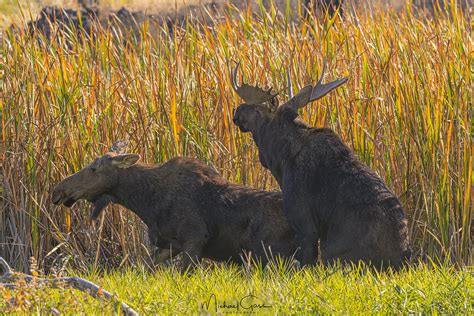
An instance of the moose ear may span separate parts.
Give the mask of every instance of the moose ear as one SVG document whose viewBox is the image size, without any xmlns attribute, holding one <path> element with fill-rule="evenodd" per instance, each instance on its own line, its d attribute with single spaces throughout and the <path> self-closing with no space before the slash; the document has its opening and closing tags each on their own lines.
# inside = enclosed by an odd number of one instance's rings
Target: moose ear
<svg viewBox="0 0 474 316">
<path fill-rule="evenodd" d="M 112 164 L 120 168 L 128 168 L 132 166 L 137 163 L 140 158 L 140 155 L 136 154 L 121 154 L 123 155 L 118 155 L 111 158 L 111 160 Z"/>
<path fill-rule="evenodd" d="M 278 108 L 279 106 L 279 102 L 277 97 L 274 97 L 274 98 L 268 101 L 267 104 L 267 109 L 271 112 L 275 112 Z"/>
</svg>

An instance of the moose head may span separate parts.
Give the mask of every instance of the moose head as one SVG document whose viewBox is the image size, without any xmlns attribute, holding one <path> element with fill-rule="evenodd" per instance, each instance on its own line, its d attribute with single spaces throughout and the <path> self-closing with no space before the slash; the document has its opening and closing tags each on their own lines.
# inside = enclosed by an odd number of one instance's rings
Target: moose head
<svg viewBox="0 0 474 316">
<path fill-rule="evenodd" d="M 67 207 L 71 207 L 77 200 L 83 199 L 93 204 L 91 211 L 91 217 L 94 219 L 100 214 L 101 210 L 107 206 L 112 201 L 107 193 L 117 185 L 119 170 L 131 167 L 136 164 L 140 157 L 138 154 L 122 154 L 124 145 L 123 142 L 117 142 L 112 145 L 111 151 L 97 158 L 84 168 L 60 182 L 54 189 L 52 195 L 52 202 L 57 205 L 63 204 Z"/>
<path fill-rule="evenodd" d="M 278 93 L 272 93 L 272 87 L 266 90 L 259 87 L 258 85 L 252 86 L 244 82 L 239 86 L 237 82 L 237 74 L 240 62 L 231 73 L 231 79 L 233 88 L 239 96 L 245 102 L 238 106 L 234 114 L 233 121 L 239 128 L 243 132 L 250 132 L 253 134 L 257 132 L 259 128 L 269 122 L 277 115 L 288 111 L 297 116 L 297 110 L 305 106 L 311 102 L 319 99 L 346 82 L 348 77 L 325 84 L 322 83 L 326 67 L 324 66 L 321 76 L 316 85 L 308 85 L 303 88 L 293 97 L 291 78 L 288 73 L 288 94 L 290 99 L 280 107 L 277 98 Z"/>
</svg>

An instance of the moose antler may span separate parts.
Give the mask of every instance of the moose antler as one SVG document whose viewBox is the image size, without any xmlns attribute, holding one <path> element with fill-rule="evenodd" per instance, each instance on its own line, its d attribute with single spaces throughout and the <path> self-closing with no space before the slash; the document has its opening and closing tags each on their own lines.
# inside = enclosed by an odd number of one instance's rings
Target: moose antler
<svg viewBox="0 0 474 316">
<path fill-rule="evenodd" d="M 111 145 L 110 151 L 118 154 L 122 154 L 126 153 L 128 145 L 128 141 L 126 140 L 118 140 Z"/>
<path fill-rule="evenodd" d="M 326 64 L 325 62 L 320 78 L 315 86 L 308 85 L 303 88 L 294 96 L 292 96 L 291 84 L 291 80 L 288 75 L 288 88 L 290 100 L 283 105 L 282 104 L 282 108 L 289 108 L 295 111 L 299 108 L 303 107 L 308 104 L 308 103 L 319 99 L 338 87 L 345 83 L 348 79 L 348 77 L 341 79 L 336 80 L 332 82 L 325 84 L 321 83 L 325 74 Z"/>
<path fill-rule="evenodd" d="M 326 63 L 324 63 L 324 64 L 321 76 L 316 85 L 313 89 L 311 95 L 310 101 L 309 102 L 319 99 L 338 87 L 347 82 L 348 78 L 348 77 L 336 80 L 326 84 L 323 84 L 322 81 L 325 74 L 326 67 Z"/>
<path fill-rule="evenodd" d="M 242 81 L 242 85 L 238 87 L 237 80 L 237 73 L 240 63 L 237 63 L 237 65 L 233 71 L 231 71 L 231 77 L 233 89 L 234 89 L 241 99 L 243 99 L 246 104 L 251 105 L 261 104 L 274 98 L 279 94 L 277 93 L 272 93 L 272 88 L 265 90 L 259 87 L 258 84 L 256 86 L 252 86 Z"/>
<path fill-rule="evenodd" d="M 287 77 L 288 93 L 288 97 L 289 99 L 293 98 L 293 93 L 291 77 L 290 72 L 290 68 L 288 68 L 287 73 Z"/>
</svg>

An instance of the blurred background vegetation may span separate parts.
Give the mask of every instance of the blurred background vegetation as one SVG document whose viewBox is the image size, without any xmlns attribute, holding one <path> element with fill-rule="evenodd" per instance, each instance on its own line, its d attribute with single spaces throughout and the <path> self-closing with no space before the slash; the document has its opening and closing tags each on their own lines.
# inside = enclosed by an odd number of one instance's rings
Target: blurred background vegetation
<svg viewBox="0 0 474 316">
<path fill-rule="evenodd" d="M 148 12 L 150 14 L 168 13 L 178 10 L 182 10 L 194 6 L 200 6 L 211 3 L 222 4 L 230 3 L 240 8 L 244 8 L 250 6 L 254 10 L 258 9 L 260 1 L 252 0 L 0 0 L 0 28 L 8 26 L 12 23 L 23 19 L 20 11 L 22 10 L 26 15 L 27 21 L 31 18 L 35 18 L 42 8 L 48 6 L 55 6 L 67 8 L 78 8 L 81 2 L 87 4 L 93 3 L 103 10 L 116 10 L 122 7 L 132 10 L 139 10 Z M 409 5 L 414 4 L 420 8 L 436 6 L 437 3 L 443 4 L 447 0 L 415 0 L 411 1 L 401 0 L 345 0 L 344 7 L 354 6 L 368 9 L 372 9 L 375 7 L 399 10 Z M 262 3 L 267 7 L 272 3 L 282 11 L 284 12 L 288 3 L 289 3 L 293 13 L 297 13 L 299 7 L 301 11 L 302 4 L 306 0 L 262 0 Z M 467 0 L 454 0 L 465 6 L 467 5 Z"/>
</svg>

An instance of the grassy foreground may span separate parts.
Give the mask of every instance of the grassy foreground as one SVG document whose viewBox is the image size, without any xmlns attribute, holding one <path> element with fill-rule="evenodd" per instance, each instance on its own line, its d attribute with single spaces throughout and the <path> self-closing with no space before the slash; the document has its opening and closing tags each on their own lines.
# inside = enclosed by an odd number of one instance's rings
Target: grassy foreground
<svg viewBox="0 0 474 316">
<path fill-rule="evenodd" d="M 379 274 L 362 267 L 326 268 L 318 267 L 296 271 L 284 265 L 274 266 L 264 269 L 254 269 L 250 273 L 240 268 L 219 266 L 210 268 L 199 268 L 192 274 L 182 275 L 171 268 L 162 269 L 153 274 L 139 269 L 117 271 L 100 275 L 91 273 L 82 276 L 95 282 L 105 289 L 118 295 L 118 300 L 123 300 L 141 314 L 181 314 L 186 315 L 211 312 L 232 313 L 243 313 L 252 311 L 259 314 L 315 314 L 387 314 L 408 313 L 468 315 L 473 313 L 473 297 L 474 280 L 472 270 L 435 266 L 429 269 L 425 264 L 397 273 L 388 272 Z M 45 313 L 54 308 L 62 313 L 109 314 L 114 311 L 114 302 L 97 301 L 80 292 L 64 289 L 48 290 L 27 286 L 23 290 L 11 291 L 0 291 L 0 313 Z"/>
</svg>

